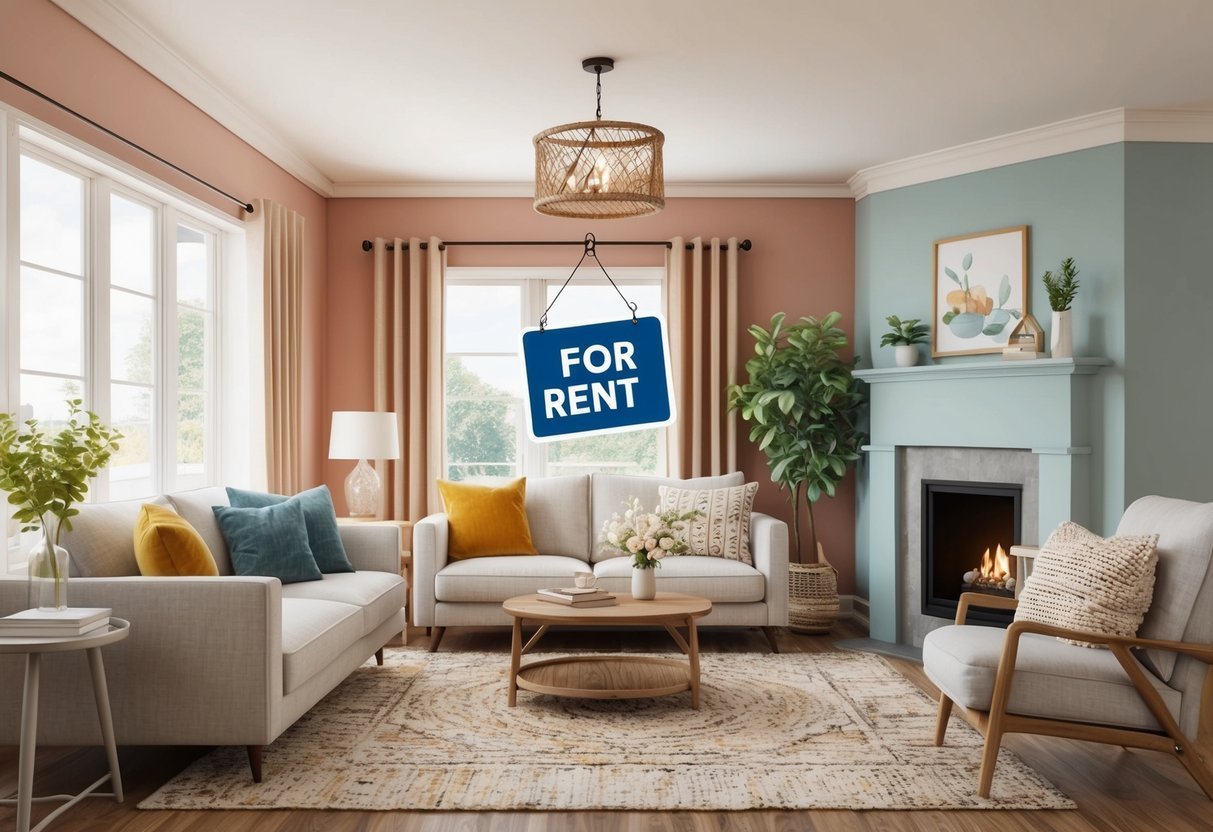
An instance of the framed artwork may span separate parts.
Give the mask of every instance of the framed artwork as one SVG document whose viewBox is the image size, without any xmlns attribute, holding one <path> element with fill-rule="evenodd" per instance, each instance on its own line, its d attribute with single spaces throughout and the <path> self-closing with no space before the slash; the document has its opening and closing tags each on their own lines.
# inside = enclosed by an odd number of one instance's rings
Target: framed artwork
<svg viewBox="0 0 1213 832">
<path fill-rule="evenodd" d="M 932 330 L 932 357 L 994 353 L 1000 353 L 1007 345 L 1010 334 L 1027 309 L 1028 226 L 1018 226 L 939 240 L 934 243 L 934 314 Z"/>
</svg>

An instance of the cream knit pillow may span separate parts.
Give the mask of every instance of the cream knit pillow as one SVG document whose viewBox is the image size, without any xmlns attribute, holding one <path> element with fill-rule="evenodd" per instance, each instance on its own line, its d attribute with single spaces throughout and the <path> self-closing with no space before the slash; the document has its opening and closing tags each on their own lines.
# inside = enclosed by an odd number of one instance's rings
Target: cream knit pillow
<svg viewBox="0 0 1213 832">
<path fill-rule="evenodd" d="M 1064 522 L 1053 532 L 1034 560 L 1032 573 L 1025 583 L 1014 618 L 1107 635 L 1135 636 L 1150 606 L 1155 580 L 1157 535 L 1103 538 L 1072 522 Z M 1069 643 L 1089 647 L 1103 646 L 1069 639 L 1060 639 Z"/>
<path fill-rule="evenodd" d="M 659 512 L 675 509 L 680 512 L 699 511 L 700 515 L 689 521 L 687 540 L 690 548 L 685 554 L 720 557 L 752 565 L 752 557 L 749 548 L 749 535 L 752 506 L 758 486 L 756 482 L 734 487 L 710 489 L 686 489 L 673 486 L 659 486 Z"/>
</svg>

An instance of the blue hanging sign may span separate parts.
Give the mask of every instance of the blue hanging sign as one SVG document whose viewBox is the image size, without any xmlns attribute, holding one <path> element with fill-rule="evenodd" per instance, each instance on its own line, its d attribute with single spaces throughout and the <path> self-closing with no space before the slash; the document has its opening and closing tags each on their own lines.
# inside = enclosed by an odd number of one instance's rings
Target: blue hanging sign
<svg viewBox="0 0 1213 832">
<path fill-rule="evenodd" d="M 529 328 L 522 335 L 523 368 L 528 426 L 532 440 L 542 441 L 628 431 L 665 425 L 674 421 L 674 401 L 664 322 L 659 316 L 645 316 L 638 319 L 555 328 Z"/>
</svg>

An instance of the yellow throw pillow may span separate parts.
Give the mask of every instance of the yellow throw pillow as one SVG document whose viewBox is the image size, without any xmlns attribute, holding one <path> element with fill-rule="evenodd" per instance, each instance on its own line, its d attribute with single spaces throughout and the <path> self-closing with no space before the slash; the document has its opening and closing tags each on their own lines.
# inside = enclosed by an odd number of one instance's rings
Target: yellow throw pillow
<svg viewBox="0 0 1213 832">
<path fill-rule="evenodd" d="M 151 504 L 146 504 L 141 507 L 134 531 L 135 558 L 143 576 L 215 576 L 219 574 L 214 558 L 200 534 L 182 517 L 167 508 Z"/>
<path fill-rule="evenodd" d="M 525 507 L 525 476 L 502 487 L 497 487 L 450 482 L 439 480 L 438 486 L 448 518 L 449 530 L 448 556 L 454 560 L 478 557 L 509 555 L 537 555 L 530 533 Z"/>
</svg>

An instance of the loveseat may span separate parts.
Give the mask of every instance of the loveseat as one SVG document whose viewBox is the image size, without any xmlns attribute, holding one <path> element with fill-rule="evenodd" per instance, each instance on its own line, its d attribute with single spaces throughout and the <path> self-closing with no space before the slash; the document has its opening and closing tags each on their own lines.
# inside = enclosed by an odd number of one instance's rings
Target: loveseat
<svg viewBox="0 0 1213 832">
<path fill-rule="evenodd" d="M 539 555 L 501 556 L 449 560 L 447 515 L 433 514 L 416 523 L 413 530 L 413 625 L 432 628 L 430 650 L 436 650 L 447 626 L 509 625 L 512 621 L 502 609 L 503 600 L 549 587 L 570 586 L 575 573 L 591 571 L 599 577 L 598 585 L 613 593 L 631 591 L 631 560 L 618 552 L 602 551 L 597 539 L 602 526 L 629 498 L 636 497 L 648 510 L 658 506 L 660 485 L 701 489 L 740 486 L 745 483 L 742 473 L 686 480 L 604 474 L 527 479 L 525 506 L 531 537 Z M 717 557 L 686 555 L 664 559 L 656 574 L 657 590 L 699 595 L 713 601 L 713 611 L 698 622 L 702 626 L 761 627 L 775 650 L 772 628 L 787 625 L 788 528 L 784 522 L 755 511 L 750 523 L 750 548 L 754 565 Z"/>
<path fill-rule="evenodd" d="M 72 558 L 67 600 L 75 607 L 112 607 L 114 616 L 131 621 L 130 637 L 103 650 L 117 744 L 135 745 L 242 745 L 248 747 L 253 778 L 260 781 L 261 750 L 373 654 L 382 661 L 381 647 L 403 629 L 406 592 L 399 570 L 400 541 L 397 527 L 366 525 L 339 526 L 341 541 L 356 572 L 324 575 L 322 580 L 282 585 L 277 578 L 236 576 L 212 506 L 229 504 L 225 488 L 204 488 L 147 500 L 84 505 L 61 542 Z M 81 653 L 46 656 L 43 663 L 38 743 L 45 745 L 101 744 L 88 667 Z M 207 543 L 220 573 L 218 577 L 141 577 L 135 558 L 132 530 L 144 502 L 167 506 L 189 521 Z M 22 656 L 0 656 L 0 744 L 17 744 L 22 702 Z M 27 608 L 27 580 L 9 577 L 0 581 L 0 616 Z"/>
</svg>

